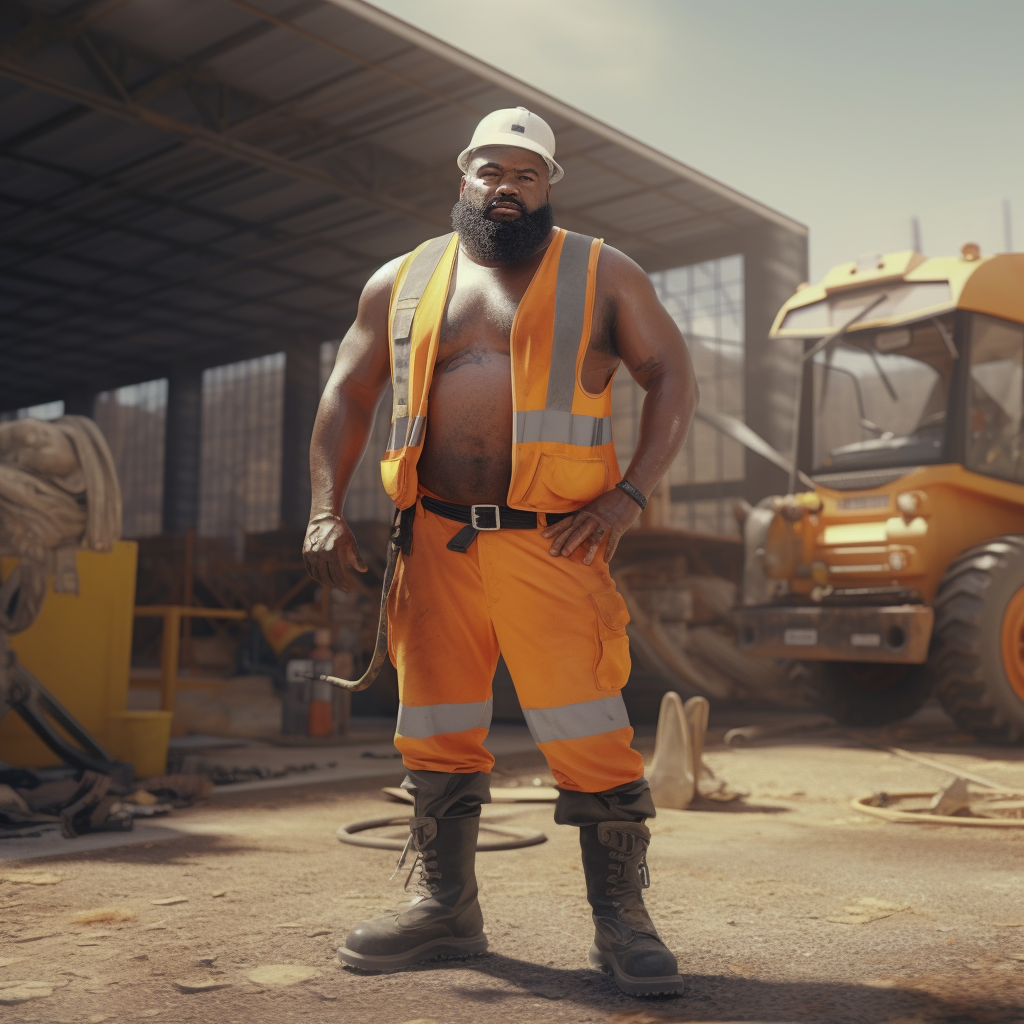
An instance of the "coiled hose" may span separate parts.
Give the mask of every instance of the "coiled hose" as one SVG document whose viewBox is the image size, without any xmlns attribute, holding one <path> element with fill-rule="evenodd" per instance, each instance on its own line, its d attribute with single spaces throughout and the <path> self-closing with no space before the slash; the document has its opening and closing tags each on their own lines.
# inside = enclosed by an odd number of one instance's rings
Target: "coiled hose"
<svg viewBox="0 0 1024 1024">
<path fill-rule="evenodd" d="M 388 655 L 388 636 L 387 601 L 397 565 L 398 556 L 402 548 L 400 514 L 398 515 L 389 545 L 387 559 L 382 585 L 381 601 L 375 645 L 370 662 L 362 676 L 355 680 L 350 680 L 326 674 L 313 675 L 309 678 L 328 683 L 349 692 L 359 692 L 368 688 L 376 679 Z"/>
</svg>

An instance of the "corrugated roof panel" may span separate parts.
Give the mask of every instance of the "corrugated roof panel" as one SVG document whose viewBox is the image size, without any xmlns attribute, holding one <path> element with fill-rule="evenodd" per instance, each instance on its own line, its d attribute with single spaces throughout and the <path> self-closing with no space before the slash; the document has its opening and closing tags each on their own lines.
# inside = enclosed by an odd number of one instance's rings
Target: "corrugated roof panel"
<svg viewBox="0 0 1024 1024">
<path fill-rule="evenodd" d="M 552 196 L 559 224 L 601 235 L 651 268 L 671 265 L 749 225 L 799 225 L 514 79 L 356 0 L 254 0 L 180 0 L 130 0 L 93 10 L 86 40 L 68 22 L 0 63 L 0 129 L 7 144 L 0 165 L 0 212 L 5 217 L 6 243 L 0 250 L 0 311 L 0 409 L 60 396 L 62 387 L 109 387 L 162 375 L 170 363 L 197 357 L 209 365 L 278 349 L 296 338 L 335 337 L 352 314 L 358 292 L 371 270 L 447 227 L 460 180 L 454 161 L 483 112 L 523 102 L 550 119 L 567 174 Z M 77 0 L 25 0 L 40 19 L 78 11 Z M 12 6 L 0 8 L 0 38 L 19 39 L 21 14 Z"/>
</svg>

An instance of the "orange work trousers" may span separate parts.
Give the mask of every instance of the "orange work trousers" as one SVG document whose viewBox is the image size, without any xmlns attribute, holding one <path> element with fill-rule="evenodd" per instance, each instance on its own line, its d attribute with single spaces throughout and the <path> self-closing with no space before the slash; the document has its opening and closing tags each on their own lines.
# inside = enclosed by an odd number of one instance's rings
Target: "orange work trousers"
<svg viewBox="0 0 1024 1024">
<path fill-rule="evenodd" d="M 541 529 L 482 531 L 465 554 L 445 548 L 462 525 L 427 511 L 417 502 L 410 555 L 401 555 L 388 599 L 389 653 L 398 671 L 400 704 L 395 743 L 408 769 L 458 773 L 489 772 L 495 760 L 483 746 L 490 724 L 492 701 L 491 686 L 500 651 L 510 672 L 528 725 L 560 788 L 583 792 L 601 792 L 641 778 L 644 771 L 643 757 L 630 746 L 633 734 L 621 694 L 630 670 L 626 608 L 600 551 L 592 565 L 583 565 L 584 545 L 569 557 L 552 557 Z"/>
</svg>

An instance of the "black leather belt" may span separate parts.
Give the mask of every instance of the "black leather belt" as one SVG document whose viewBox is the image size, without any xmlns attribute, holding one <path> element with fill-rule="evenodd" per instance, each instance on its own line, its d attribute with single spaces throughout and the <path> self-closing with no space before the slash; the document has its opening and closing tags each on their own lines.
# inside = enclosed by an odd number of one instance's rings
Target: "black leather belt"
<svg viewBox="0 0 1024 1024">
<path fill-rule="evenodd" d="M 466 524 L 462 530 L 458 531 L 446 546 L 450 550 L 461 553 L 467 552 L 479 533 L 507 529 L 536 529 L 538 525 L 537 514 L 500 505 L 487 504 L 463 505 L 449 502 L 423 495 L 420 500 L 424 509 L 444 518 Z M 546 513 L 547 525 L 551 524 L 570 517 L 575 513 Z"/>
</svg>

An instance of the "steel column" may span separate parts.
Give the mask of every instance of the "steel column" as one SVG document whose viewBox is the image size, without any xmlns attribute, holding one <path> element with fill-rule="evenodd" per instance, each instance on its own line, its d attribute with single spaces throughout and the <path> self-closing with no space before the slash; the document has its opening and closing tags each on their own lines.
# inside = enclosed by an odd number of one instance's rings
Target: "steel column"
<svg viewBox="0 0 1024 1024">
<path fill-rule="evenodd" d="M 281 475 L 281 519 L 286 526 L 304 528 L 308 522 L 311 500 L 311 488 L 309 464 L 309 451 L 312 431 L 320 396 L 319 367 L 319 343 L 292 346 L 286 350 Z"/>
<path fill-rule="evenodd" d="M 767 336 L 780 307 L 808 277 L 808 242 L 806 234 L 790 231 L 780 226 L 770 226 L 747 236 L 742 252 L 744 258 L 745 422 L 771 445 L 788 456 L 791 450 L 795 416 L 794 404 L 797 390 L 798 344 L 789 339 L 771 341 Z M 786 473 L 751 452 L 745 451 L 745 497 L 753 503 L 770 494 L 784 492 L 787 486 Z"/>
<path fill-rule="evenodd" d="M 177 367 L 168 374 L 168 397 L 167 401 L 163 507 L 163 531 L 168 532 L 179 532 L 198 525 L 199 508 L 200 454 L 202 407 L 202 369 L 195 367 Z"/>
</svg>

